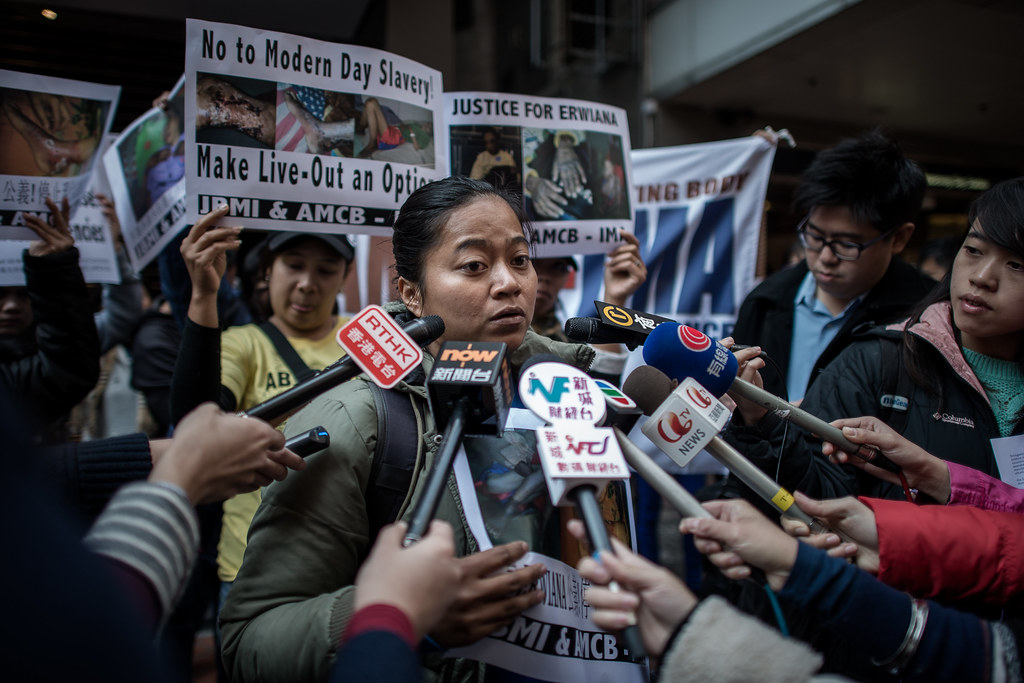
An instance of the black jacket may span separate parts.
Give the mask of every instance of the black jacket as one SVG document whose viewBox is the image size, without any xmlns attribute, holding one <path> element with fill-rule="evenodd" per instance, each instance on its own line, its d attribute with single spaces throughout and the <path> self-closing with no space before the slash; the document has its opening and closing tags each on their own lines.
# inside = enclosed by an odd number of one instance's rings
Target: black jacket
<svg viewBox="0 0 1024 683">
<path fill-rule="evenodd" d="M 34 337 L 26 344 L 18 344 L 11 339 L 0 343 L 0 382 L 20 404 L 23 410 L 43 423 L 50 423 L 64 416 L 92 390 L 99 377 L 99 340 L 94 321 L 93 309 L 79 265 L 79 252 L 75 247 L 65 251 L 38 257 L 23 255 L 26 281 L 34 319 Z"/>
<path fill-rule="evenodd" d="M 771 364 L 762 372 L 765 389 L 778 396 L 787 397 L 785 385 L 788 369 L 793 328 L 794 298 L 808 269 L 805 261 L 767 278 L 747 296 L 740 308 L 732 335 L 738 344 L 760 345 L 779 369 L 777 373 Z M 824 368 L 853 342 L 853 330 L 866 322 L 881 324 L 899 320 L 930 291 L 935 282 L 906 263 L 894 258 L 882 278 L 848 318 L 833 340 L 817 360 L 810 375 L 810 385 Z"/>
<path fill-rule="evenodd" d="M 891 414 L 883 404 L 882 396 L 895 393 L 910 399 L 901 433 L 933 455 L 999 477 L 989 439 L 1000 436 L 996 419 L 985 392 L 967 365 L 951 328 L 949 303 L 944 302 L 930 306 L 920 322 L 911 327 L 911 333 L 925 340 L 923 358 L 929 375 L 941 384 L 941 398 L 906 380 L 900 384 L 897 377 L 905 372 L 900 353 L 884 353 L 882 345 L 902 346 L 902 331 L 875 327 L 844 351 L 812 384 L 801 407 L 826 421 L 847 417 L 870 415 L 885 419 Z M 790 434 L 780 462 L 775 456 L 782 442 L 783 426 L 771 413 L 756 425 L 729 429 L 728 440 L 772 476 L 778 471 L 780 484 L 791 491 L 800 490 L 813 497 L 832 498 L 847 495 L 863 495 L 886 498 L 902 498 L 902 490 L 850 466 L 839 467 L 829 463 L 821 453 L 821 441 L 794 426 L 789 427 Z M 1018 421 L 1013 434 L 1024 432 L 1024 423 Z"/>
</svg>

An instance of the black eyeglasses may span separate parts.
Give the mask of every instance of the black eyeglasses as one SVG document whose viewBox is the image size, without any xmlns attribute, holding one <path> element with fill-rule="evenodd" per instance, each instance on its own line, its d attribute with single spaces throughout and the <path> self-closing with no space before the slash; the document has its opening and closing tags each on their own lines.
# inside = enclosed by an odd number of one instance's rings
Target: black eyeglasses
<svg viewBox="0 0 1024 683">
<path fill-rule="evenodd" d="M 809 216 L 798 225 L 798 236 L 802 245 L 807 249 L 814 252 L 819 252 L 826 247 L 830 248 L 837 259 L 848 261 L 856 261 L 864 250 L 892 235 L 900 226 L 895 227 L 873 239 L 863 243 L 846 240 L 827 240 L 824 235 L 812 230 L 809 221 Z"/>
</svg>

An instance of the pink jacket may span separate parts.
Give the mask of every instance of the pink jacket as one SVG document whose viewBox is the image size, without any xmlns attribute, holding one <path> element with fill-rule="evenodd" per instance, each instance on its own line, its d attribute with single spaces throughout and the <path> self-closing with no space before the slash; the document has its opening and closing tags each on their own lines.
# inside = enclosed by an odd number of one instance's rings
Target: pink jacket
<svg viewBox="0 0 1024 683">
<path fill-rule="evenodd" d="M 972 468 L 946 461 L 950 476 L 951 494 L 947 505 L 967 505 L 988 510 L 1024 513 L 1024 489 L 1019 489 Z"/>
</svg>

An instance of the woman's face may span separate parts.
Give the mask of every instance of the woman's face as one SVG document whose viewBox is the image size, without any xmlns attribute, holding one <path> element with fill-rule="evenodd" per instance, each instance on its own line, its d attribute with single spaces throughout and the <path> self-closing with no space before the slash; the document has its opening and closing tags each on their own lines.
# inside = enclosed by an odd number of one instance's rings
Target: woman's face
<svg viewBox="0 0 1024 683">
<path fill-rule="evenodd" d="M 961 332 L 961 340 L 965 347 L 988 356 L 1009 360 L 1017 359 L 1024 336 L 1024 258 L 989 241 L 979 222 L 975 221 L 953 263 L 950 290 L 954 322 Z"/>
<path fill-rule="evenodd" d="M 288 243 L 274 258 L 269 271 L 269 297 L 273 320 L 286 336 L 315 339 L 321 338 L 333 329 L 332 311 L 336 297 L 343 285 L 348 263 L 321 240 L 311 237 Z"/>
<path fill-rule="evenodd" d="M 532 319 L 535 304 L 537 280 L 529 255 L 529 246 L 519 221 L 509 206 L 498 197 L 483 197 L 452 212 L 440 233 L 438 241 L 424 256 L 423 281 L 419 287 L 400 278 L 399 290 L 403 300 L 412 313 L 419 317 L 436 314 L 444 320 L 446 333 L 429 348 L 435 356 L 443 341 L 482 341 L 505 342 L 512 351 L 521 344 Z"/>
</svg>

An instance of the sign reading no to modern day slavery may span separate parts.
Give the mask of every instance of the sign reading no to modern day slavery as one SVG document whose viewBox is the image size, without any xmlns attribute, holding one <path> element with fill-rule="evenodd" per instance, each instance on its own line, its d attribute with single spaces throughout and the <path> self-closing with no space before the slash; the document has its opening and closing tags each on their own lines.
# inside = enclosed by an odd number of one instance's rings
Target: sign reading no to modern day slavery
<svg viewBox="0 0 1024 683">
<path fill-rule="evenodd" d="M 65 196 L 74 208 L 84 197 L 101 151 L 101 142 L 110 128 L 120 93 L 120 87 L 0 70 L 0 227 L 0 239 L 17 240 L 35 240 L 38 236 L 25 226 L 23 212 L 33 212 L 45 217 L 50 212 L 45 202 L 48 197 L 59 204 Z"/>
<path fill-rule="evenodd" d="M 389 235 L 394 212 L 417 187 L 448 175 L 447 148 L 434 144 L 435 132 L 441 128 L 442 78 L 438 71 L 391 53 L 233 25 L 187 20 L 185 118 L 187 210 L 188 223 L 226 202 L 231 207 L 225 223 L 244 222 L 245 226 L 263 229 Z"/>
<path fill-rule="evenodd" d="M 523 194 L 524 208 L 537 230 L 537 255 L 543 257 L 609 253 L 618 245 L 618 228 L 632 230 L 630 141 L 625 110 L 604 104 L 584 101 L 487 92 L 445 92 L 444 112 L 453 175 L 466 175 L 510 187 Z"/>
</svg>

